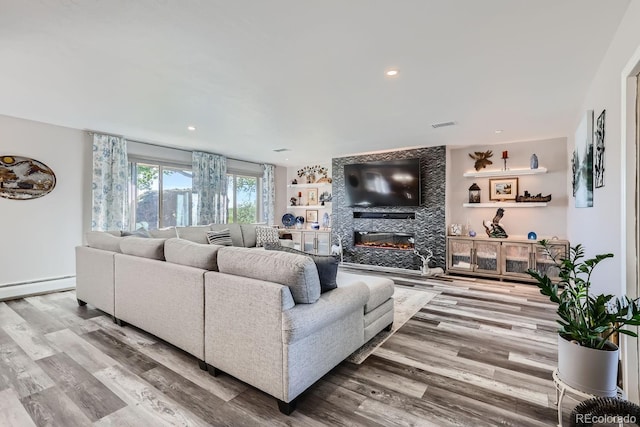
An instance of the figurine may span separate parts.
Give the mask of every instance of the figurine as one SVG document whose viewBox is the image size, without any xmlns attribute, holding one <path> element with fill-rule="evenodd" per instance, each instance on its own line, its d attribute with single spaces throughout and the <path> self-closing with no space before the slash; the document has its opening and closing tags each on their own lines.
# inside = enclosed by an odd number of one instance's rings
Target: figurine
<svg viewBox="0 0 640 427">
<path fill-rule="evenodd" d="M 427 248 L 426 250 L 427 256 L 422 255 L 418 250 L 414 249 L 414 253 L 420 258 L 422 262 L 421 275 L 426 276 L 431 276 L 444 273 L 443 269 L 439 267 L 433 268 L 429 268 L 428 264 L 430 260 L 433 256 L 433 252 Z"/>
<path fill-rule="evenodd" d="M 504 214 L 504 208 L 498 208 L 496 214 L 491 223 L 487 220 L 482 223 L 484 227 L 488 236 L 492 238 L 508 238 L 507 234 L 503 227 L 499 224 Z"/>
<path fill-rule="evenodd" d="M 297 206 L 297 198 L 295 197 L 291 197 L 290 200 L 291 206 Z"/>
<path fill-rule="evenodd" d="M 493 150 L 489 150 L 485 152 L 474 152 L 474 154 L 469 153 L 469 155 L 475 162 L 474 167 L 476 171 L 478 171 L 483 168 L 487 166 L 492 164 L 492 161 L 488 159 L 493 156 L 492 151 Z"/>
</svg>

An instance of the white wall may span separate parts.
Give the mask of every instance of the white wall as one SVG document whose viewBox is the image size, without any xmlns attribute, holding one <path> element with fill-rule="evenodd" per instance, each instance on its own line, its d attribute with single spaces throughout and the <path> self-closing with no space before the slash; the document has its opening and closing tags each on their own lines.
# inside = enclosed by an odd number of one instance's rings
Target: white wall
<svg viewBox="0 0 640 427">
<path fill-rule="evenodd" d="M 594 207 L 577 209 L 571 204 L 567 215 L 569 235 L 572 243 L 583 243 L 589 256 L 599 253 L 612 252 L 615 257 L 601 265 L 593 276 L 594 286 L 592 290 L 597 293 L 604 292 L 618 295 L 629 291 L 633 294 L 637 288 L 637 279 L 634 273 L 637 261 L 633 239 L 628 246 L 627 238 L 635 234 L 636 219 L 634 214 L 636 193 L 634 184 L 636 171 L 635 165 L 636 151 L 633 138 L 626 138 L 627 120 L 622 107 L 628 105 L 625 88 L 627 77 L 640 59 L 640 2 L 636 1 L 631 3 L 585 96 L 581 111 L 576 114 L 575 122 L 577 126 L 585 110 L 593 109 L 596 117 L 606 108 L 605 147 L 605 187 L 594 190 Z M 622 339 L 623 378 L 629 399 L 637 403 L 640 397 L 638 382 L 638 340 Z M 575 143 L 572 132 L 568 146 L 568 153 L 573 151 Z"/>
<path fill-rule="evenodd" d="M 0 155 L 12 155 L 28 157 L 43 162 L 54 171 L 57 181 L 56 186 L 52 192 L 40 198 L 29 200 L 13 200 L 0 198 L 0 212 L 2 236 L 2 246 L 0 260 L 0 285 L 56 279 L 75 275 L 74 247 L 82 243 L 84 230 L 90 226 L 85 214 L 90 214 L 89 196 L 91 176 L 91 146 L 86 133 L 82 131 L 25 120 L 0 115 Z"/>
<path fill-rule="evenodd" d="M 511 169 L 530 167 L 530 157 L 534 152 L 539 160 L 539 166 L 549 169 L 547 174 L 519 176 L 519 195 L 527 190 L 534 195 L 540 193 L 544 195 L 551 194 L 552 198 L 547 207 L 507 208 L 501 222 L 510 237 L 526 237 L 530 231 L 535 231 L 539 238 L 550 237 L 566 238 L 567 234 L 566 216 L 568 197 L 565 183 L 568 178 L 568 161 L 566 155 L 566 138 L 557 138 L 548 140 L 519 142 L 495 145 L 480 145 L 449 150 L 447 195 L 448 211 L 447 224 L 457 223 L 469 226 L 480 235 L 485 235 L 483 220 L 490 220 L 495 216 L 496 208 L 466 208 L 461 205 L 468 202 L 469 187 L 475 182 L 481 189 L 481 202 L 489 202 L 489 178 L 464 178 L 463 173 L 475 171 L 474 160 L 469 157 L 469 152 L 493 150 L 493 164 L 482 170 L 502 169 L 501 151 L 507 150 L 509 154 L 507 167 Z"/>
</svg>

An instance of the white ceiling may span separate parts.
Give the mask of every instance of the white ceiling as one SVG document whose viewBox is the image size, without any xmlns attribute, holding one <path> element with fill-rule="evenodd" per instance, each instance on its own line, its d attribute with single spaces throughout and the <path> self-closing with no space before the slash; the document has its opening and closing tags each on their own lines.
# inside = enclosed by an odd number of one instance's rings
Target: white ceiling
<svg viewBox="0 0 640 427">
<path fill-rule="evenodd" d="M 464 145 L 542 139 L 572 134 L 586 92 L 630 0 L 326 0 L 322 1 L 286 0 L 106 0 L 0 0 L 0 114 L 72 127 L 125 135 L 131 139 L 221 153 L 235 158 L 286 165 L 299 165 L 354 153 L 409 147 L 448 144 Z M 394 80 L 382 74 L 387 67 L 398 67 L 401 75 Z M 432 129 L 431 124 L 444 121 L 458 121 L 455 127 Z M 274 153 L 276 148 L 291 148 L 291 153 Z M 187 125 L 196 125 L 198 131 L 188 132 Z"/>
</svg>

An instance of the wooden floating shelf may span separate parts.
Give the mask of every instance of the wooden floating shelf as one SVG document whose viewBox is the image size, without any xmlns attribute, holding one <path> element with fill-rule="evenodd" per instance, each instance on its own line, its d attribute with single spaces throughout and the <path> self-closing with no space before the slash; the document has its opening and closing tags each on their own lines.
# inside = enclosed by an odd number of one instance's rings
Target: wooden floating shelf
<svg viewBox="0 0 640 427">
<path fill-rule="evenodd" d="M 479 177 L 477 178 L 486 177 L 515 176 L 528 175 L 543 174 L 547 173 L 547 169 L 543 167 L 540 167 L 536 169 L 522 168 L 517 168 L 506 170 L 494 170 L 474 171 L 466 172 L 462 175 L 465 177 Z"/>
<path fill-rule="evenodd" d="M 505 207 L 514 208 L 524 208 L 541 207 L 545 207 L 549 204 L 546 202 L 495 202 L 491 203 L 464 203 L 462 207 L 477 208 L 501 208 L 499 207 L 507 208 Z"/>
</svg>

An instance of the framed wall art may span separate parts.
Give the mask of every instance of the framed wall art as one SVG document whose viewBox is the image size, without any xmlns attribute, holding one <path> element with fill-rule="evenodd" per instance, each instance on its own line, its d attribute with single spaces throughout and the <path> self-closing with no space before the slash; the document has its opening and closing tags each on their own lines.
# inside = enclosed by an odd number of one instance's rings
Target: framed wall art
<svg viewBox="0 0 640 427">
<path fill-rule="evenodd" d="M 518 180 L 517 176 L 512 178 L 489 179 L 489 199 L 492 201 L 515 201 L 518 194 Z"/>
<path fill-rule="evenodd" d="M 56 184 L 56 178 L 54 173 L 48 166 L 41 162 L 30 158 L 11 155 L 0 155 L 0 197 L 11 199 L 24 200 L 39 198 L 51 192 L 54 188 Z"/>
</svg>

